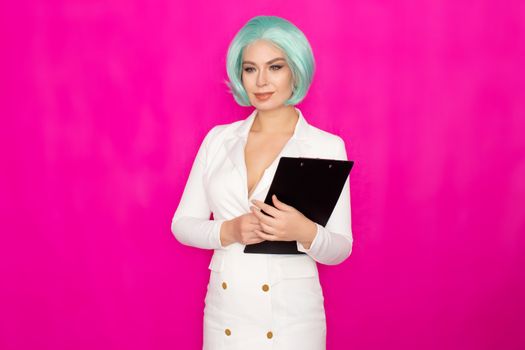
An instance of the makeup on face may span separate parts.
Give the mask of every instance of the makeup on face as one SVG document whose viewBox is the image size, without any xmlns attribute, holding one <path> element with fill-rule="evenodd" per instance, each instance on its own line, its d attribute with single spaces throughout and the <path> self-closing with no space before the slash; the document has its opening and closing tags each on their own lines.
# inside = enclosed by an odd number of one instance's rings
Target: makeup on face
<svg viewBox="0 0 525 350">
<path fill-rule="evenodd" d="M 277 108 L 289 98 L 293 90 L 291 71 L 285 58 L 284 52 L 268 42 L 261 40 L 247 46 L 243 55 L 242 66 L 242 80 L 244 88 L 250 99 L 253 106 L 257 107 L 260 106 L 265 109 Z"/>
<path fill-rule="evenodd" d="M 257 93 L 254 94 L 258 100 L 262 101 L 266 101 L 266 100 L 270 99 L 273 94 L 273 92 L 271 93 L 265 93 L 261 94 Z"/>
</svg>

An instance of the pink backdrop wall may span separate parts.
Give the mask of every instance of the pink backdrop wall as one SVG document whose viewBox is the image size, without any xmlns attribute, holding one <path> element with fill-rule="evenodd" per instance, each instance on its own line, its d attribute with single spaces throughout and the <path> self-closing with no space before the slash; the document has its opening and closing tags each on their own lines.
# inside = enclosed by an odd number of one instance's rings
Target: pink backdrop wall
<svg viewBox="0 0 525 350">
<path fill-rule="evenodd" d="M 272 14 L 288 18 L 303 30 L 311 42 L 317 62 L 317 73 L 307 99 L 299 106 L 310 123 L 342 136 L 356 165 L 351 175 L 354 243 L 353 255 L 340 266 L 319 266 L 326 300 L 329 349 L 525 349 L 525 57 L 525 6 L 523 1 L 428 1 L 286 1 L 270 5 L 259 2 L 137 1 L 13 1 L 0 4 L 0 140 L 1 152 L 0 199 L 2 238 L 0 246 L 0 349 L 200 349 L 202 313 L 211 252 L 180 245 L 170 233 L 170 224 L 200 140 L 213 125 L 245 118 L 252 109 L 238 107 L 224 87 L 226 49 L 235 32 L 253 15 Z"/>
</svg>

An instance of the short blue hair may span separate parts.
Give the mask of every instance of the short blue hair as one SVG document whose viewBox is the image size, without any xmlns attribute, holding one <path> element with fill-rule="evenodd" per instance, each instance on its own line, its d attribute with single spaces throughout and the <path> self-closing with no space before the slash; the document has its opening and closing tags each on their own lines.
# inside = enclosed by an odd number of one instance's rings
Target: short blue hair
<svg viewBox="0 0 525 350">
<path fill-rule="evenodd" d="M 271 42 L 284 52 L 286 56 L 285 58 L 291 68 L 293 80 L 293 91 L 291 96 L 285 103 L 285 105 L 294 105 L 302 101 L 306 95 L 312 82 L 315 69 L 315 62 L 311 47 L 303 32 L 293 24 L 287 20 L 276 16 L 256 16 L 249 20 L 238 32 L 230 44 L 228 49 L 226 63 L 227 72 L 230 82 L 226 81 L 226 84 L 233 95 L 237 103 L 242 106 L 250 106 L 251 104 L 242 83 L 242 57 L 244 48 L 255 41 L 262 39 Z"/>
</svg>

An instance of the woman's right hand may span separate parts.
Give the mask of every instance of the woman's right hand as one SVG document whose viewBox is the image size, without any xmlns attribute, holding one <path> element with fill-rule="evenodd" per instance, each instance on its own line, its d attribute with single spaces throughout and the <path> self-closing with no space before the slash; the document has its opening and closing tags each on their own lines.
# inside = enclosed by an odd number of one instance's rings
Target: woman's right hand
<svg viewBox="0 0 525 350">
<path fill-rule="evenodd" d="M 258 237 L 254 230 L 262 230 L 259 220 L 254 214 L 250 212 L 237 217 L 231 220 L 225 221 L 222 223 L 220 231 L 220 237 L 222 246 L 224 247 L 233 243 L 238 242 L 246 245 L 259 243 L 265 240 Z"/>
</svg>

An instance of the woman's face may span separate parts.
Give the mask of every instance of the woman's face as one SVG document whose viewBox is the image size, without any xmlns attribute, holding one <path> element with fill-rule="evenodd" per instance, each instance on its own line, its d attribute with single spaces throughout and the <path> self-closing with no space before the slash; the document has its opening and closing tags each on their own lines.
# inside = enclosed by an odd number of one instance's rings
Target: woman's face
<svg viewBox="0 0 525 350">
<path fill-rule="evenodd" d="M 245 47 L 243 52 L 242 75 L 242 82 L 251 103 L 257 110 L 271 110 L 283 106 L 285 101 L 289 99 L 292 94 L 293 88 L 293 79 L 291 69 L 286 61 L 284 52 L 266 40 L 258 40 Z M 265 95 L 262 93 L 271 93 Z"/>
</svg>

